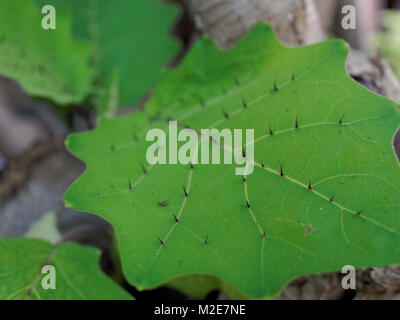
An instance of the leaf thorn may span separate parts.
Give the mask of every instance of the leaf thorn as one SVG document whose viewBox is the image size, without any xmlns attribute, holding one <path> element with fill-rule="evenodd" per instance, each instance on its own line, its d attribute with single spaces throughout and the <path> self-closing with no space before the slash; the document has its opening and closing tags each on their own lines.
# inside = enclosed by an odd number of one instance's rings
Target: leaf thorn
<svg viewBox="0 0 400 320">
<path fill-rule="evenodd" d="M 274 92 L 278 92 L 279 90 L 276 83 L 276 78 L 274 81 L 274 85 L 273 90 Z"/>
<path fill-rule="evenodd" d="M 344 117 L 344 113 L 341 119 L 340 119 L 338 124 L 341 125 L 343 124 Z"/>
<path fill-rule="evenodd" d="M 235 85 L 239 87 L 240 85 L 240 81 L 235 77 L 234 79 Z"/>
</svg>

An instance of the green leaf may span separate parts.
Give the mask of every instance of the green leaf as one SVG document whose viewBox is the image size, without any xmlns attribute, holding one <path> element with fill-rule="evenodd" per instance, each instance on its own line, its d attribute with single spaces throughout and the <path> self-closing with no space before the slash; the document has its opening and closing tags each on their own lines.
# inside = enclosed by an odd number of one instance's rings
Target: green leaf
<svg viewBox="0 0 400 320">
<path fill-rule="evenodd" d="M 25 235 L 25 237 L 30 238 L 37 238 L 46 240 L 53 244 L 55 244 L 61 240 L 62 236 L 58 229 L 57 224 L 57 215 L 53 212 L 49 212 L 45 214 L 37 221 L 31 226 Z"/>
<path fill-rule="evenodd" d="M 400 169 L 392 147 L 392 138 L 400 123 L 400 115 L 396 104 L 367 90 L 353 81 L 344 71 L 348 48 L 342 41 L 332 40 L 311 46 L 296 48 L 286 48 L 280 45 L 270 27 L 260 24 L 232 50 L 221 53 L 207 37 L 197 43 L 179 68 L 164 74 L 154 96 L 146 106 L 150 121 L 142 112 L 117 119 L 100 121 L 97 130 L 70 136 L 67 140 L 68 150 L 87 163 L 88 169 L 66 193 L 65 202 L 67 206 L 99 215 L 114 225 L 119 241 L 124 272 L 128 280 L 140 289 L 152 288 L 177 276 L 198 273 L 218 276 L 248 296 L 254 298 L 275 297 L 292 278 L 300 275 L 340 270 L 344 265 L 365 266 L 387 265 L 400 262 Z M 235 175 L 235 165 L 148 165 L 145 156 L 149 143 L 144 140 L 148 128 L 167 129 L 167 117 L 197 130 L 205 128 L 255 129 L 255 170 L 245 179 Z M 183 185 L 189 197 L 184 195 Z"/>
<path fill-rule="evenodd" d="M 90 52 L 88 46 L 71 38 L 70 21 L 58 16 L 55 30 L 43 30 L 42 25 L 42 17 L 39 8 L 35 7 L 31 0 L 20 0 L 18 1 L 0 1 L 0 74 L 15 80 L 31 95 L 51 99 L 58 103 L 63 105 L 80 102 L 85 98 L 91 89 L 92 73 L 88 65 Z"/>
<path fill-rule="evenodd" d="M 19 238 L 7 238 L 0 240 L 0 277 L 1 281 L 0 292 L 0 299 L 42 299 L 47 300 L 70 299 L 132 299 L 129 295 L 101 271 L 98 264 L 100 253 L 97 249 L 82 246 L 72 243 L 64 243 L 53 245 L 46 241 L 33 239 Z M 43 265 L 52 265 L 55 269 L 55 289 L 44 289 L 42 282 L 47 283 L 46 275 L 48 271 L 42 274 Z"/>
<path fill-rule="evenodd" d="M 156 84 L 161 68 L 176 55 L 179 45 L 169 34 L 172 30 L 172 24 L 176 20 L 178 12 L 177 7 L 155 0 L 120 0 L 116 3 L 108 0 L 54 0 L 50 2 L 57 8 L 58 13 L 70 16 L 73 21 L 73 29 L 75 37 L 89 42 L 91 47 L 91 53 L 95 74 L 96 82 L 101 85 L 97 103 L 103 112 L 111 114 L 118 106 L 131 106 L 137 104 L 144 94 Z M 49 0 L 34 0 L 41 5 L 47 4 Z"/>
</svg>

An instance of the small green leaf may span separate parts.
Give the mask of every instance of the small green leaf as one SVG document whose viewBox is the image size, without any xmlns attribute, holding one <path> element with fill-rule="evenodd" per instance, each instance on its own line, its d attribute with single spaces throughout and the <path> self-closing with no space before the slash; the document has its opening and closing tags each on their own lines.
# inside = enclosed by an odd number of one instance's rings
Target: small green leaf
<svg viewBox="0 0 400 320">
<path fill-rule="evenodd" d="M 90 43 L 92 60 L 95 71 L 96 83 L 100 86 L 96 103 L 105 114 L 112 114 L 118 106 L 133 106 L 156 84 L 161 68 L 176 55 L 179 45 L 170 34 L 178 13 L 177 7 L 157 0 L 121 0 L 117 2 L 106 0 L 69 0 L 54 0 L 50 2 L 56 7 L 58 13 L 69 16 L 73 22 L 73 30 L 75 37 Z M 41 5 L 47 4 L 49 0 L 34 0 Z"/>
<path fill-rule="evenodd" d="M 31 95 L 51 99 L 62 105 L 81 102 L 88 94 L 92 87 L 92 72 L 89 66 L 89 46 L 72 38 L 70 27 L 70 21 L 58 16 L 55 30 L 43 30 L 41 21 L 44 16 L 31 0 L 19 0 L 17 1 L 0 1 L 0 74 L 15 80 Z"/>
<path fill-rule="evenodd" d="M 5 238 L 0 241 L 0 277 L 1 281 L 0 292 L 0 299 L 41 299 L 45 300 L 74 299 L 129 299 L 133 298 L 101 271 L 98 264 L 100 253 L 97 249 L 82 246 L 72 243 L 61 243 L 57 245 L 52 245 L 46 241 L 34 239 L 18 238 Z M 42 285 L 48 283 L 46 276 L 47 272 L 41 272 L 44 265 L 53 266 L 55 271 L 55 290 Z"/>
<path fill-rule="evenodd" d="M 300 275 L 340 270 L 344 265 L 363 266 L 382 266 L 400 262 L 400 168 L 392 148 L 392 138 L 400 123 L 400 113 L 395 103 L 368 91 L 352 80 L 345 72 L 347 46 L 341 41 L 333 40 L 307 47 L 285 48 L 279 44 L 271 28 L 262 24 L 257 26 L 232 50 L 221 53 L 207 37 L 197 43 L 179 68 L 165 73 L 158 88 L 145 108 L 153 121 L 140 112 L 119 119 L 102 120 L 96 130 L 70 136 L 66 143 L 71 152 L 87 163 L 88 169 L 65 194 L 66 205 L 84 211 L 95 213 L 114 224 L 118 238 L 124 272 L 128 280 L 140 289 L 152 288 L 177 276 L 197 273 L 218 276 L 248 296 L 254 298 L 275 297 L 292 278 Z M 245 179 L 235 175 L 235 165 L 147 165 L 145 153 L 150 144 L 144 140 L 149 128 L 168 129 L 166 119 L 172 119 L 197 131 L 204 128 L 255 129 L 255 140 L 251 142 L 255 148 L 254 172 Z"/>
</svg>

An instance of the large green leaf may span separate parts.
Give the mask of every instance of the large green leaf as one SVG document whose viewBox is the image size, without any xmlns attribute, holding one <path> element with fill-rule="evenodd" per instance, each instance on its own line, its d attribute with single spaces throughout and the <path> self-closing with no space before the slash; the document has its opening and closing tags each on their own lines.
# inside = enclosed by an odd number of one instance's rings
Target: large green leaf
<svg viewBox="0 0 400 320">
<path fill-rule="evenodd" d="M 95 70 L 95 81 L 99 88 L 96 103 L 103 112 L 113 112 L 117 106 L 133 106 L 155 85 L 162 67 L 177 54 L 178 44 L 170 35 L 173 22 L 177 17 L 177 7 L 162 2 L 158 0 L 121 0 L 117 1 L 101 0 L 52 0 L 51 2 L 57 9 L 59 14 L 70 16 L 73 21 L 73 29 L 75 37 L 90 42 L 93 66 Z M 49 0 L 34 0 L 40 5 L 48 4 Z"/>
<path fill-rule="evenodd" d="M 345 70 L 347 47 L 342 41 L 332 40 L 311 46 L 291 49 L 280 46 L 270 27 L 259 25 L 231 51 L 221 52 L 206 37 L 197 43 L 179 68 L 165 73 L 153 98 L 146 106 L 152 120 L 141 112 L 114 120 L 102 120 L 96 130 L 69 136 L 67 145 L 71 152 L 86 162 L 89 168 L 65 194 L 66 206 L 98 214 L 113 224 L 118 236 L 123 268 L 128 280 L 141 289 L 154 287 L 176 276 L 194 273 L 209 274 L 219 276 L 248 296 L 256 298 L 275 296 L 289 280 L 299 275 L 337 270 L 348 264 L 356 266 L 378 266 L 400 262 L 400 170 L 392 148 L 392 138 L 400 123 L 400 114 L 395 103 L 369 92 L 347 76 Z M 204 128 L 255 129 L 255 170 L 245 179 L 235 175 L 234 165 L 147 165 L 145 154 L 150 143 L 144 140 L 148 128 L 167 128 L 167 121 L 155 120 L 168 118 L 197 130 Z"/>
<path fill-rule="evenodd" d="M 56 30 L 43 30 L 42 25 L 43 16 L 31 0 L 19 0 L 17 1 L 0 1 L 0 74 L 18 81 L 27 92 L 32 95 L 50 99 L 60 104 L 78 103 L 84 99 L 91 89 L 92 71 L 89 67 L 89 61 L 90 53 L 89 46 L 73 39 L 71 34 L 70 21 L 62 17 L 57 17 Z"/>
<path fill-rule="evenodd" d="M 100 252 L 93 248 L 85 247 L 71 243 L 64 243 L 53 245 L 44 240 L 20 238 L 8 238 L 0 240 L 0 299 L 43 299 L 47 300 L 64 299 L 129 299 L 133 298 L 109 278 L 101 272 L 98 263 Z M 55 289 L 44 289 L 41 281 L 48 282 L 44 277 L 49 273 L 45 269 L 42 275 L 42 268 L 45 264 L 55 267 Z"/>
</svg>

